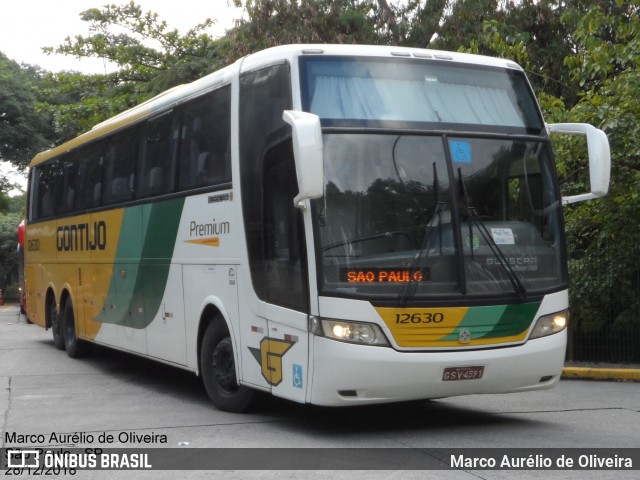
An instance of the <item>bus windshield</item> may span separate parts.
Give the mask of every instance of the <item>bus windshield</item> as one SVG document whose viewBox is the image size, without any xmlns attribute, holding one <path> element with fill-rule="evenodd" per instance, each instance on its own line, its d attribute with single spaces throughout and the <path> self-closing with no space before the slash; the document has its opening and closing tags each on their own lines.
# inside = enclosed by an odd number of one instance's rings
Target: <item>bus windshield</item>
<svg viewBox="0 0 640 480">
<path fill-rule="evenodd" d="M 424 123 L 484 126 L 496 126 L 539 131 L 543 125 L 542 120 L 524 74 L 520 71 L 438 61 L 393 58 L 389 59 L 354 57 L 312 56 L 300 58 L 303 105 L 305 110 L 317 114 L 323 121 L 323 125 L 373 125 L 394 122 L 419 122 Z"/>
<path fill-rule="evenodd" d="M 424 134 L 334 133 L 324 135 L 325 159 L 325 197 L 315 201 L 319 248 L 320 282 L 323 293 L 355 296 L 417 298 L 479 295 L 524 297 L 561 288 L 567 280 L 563 269 L 559 195 L 554 184 L 549 144 L 544 140 L 482 138 Z"/>
</svg>

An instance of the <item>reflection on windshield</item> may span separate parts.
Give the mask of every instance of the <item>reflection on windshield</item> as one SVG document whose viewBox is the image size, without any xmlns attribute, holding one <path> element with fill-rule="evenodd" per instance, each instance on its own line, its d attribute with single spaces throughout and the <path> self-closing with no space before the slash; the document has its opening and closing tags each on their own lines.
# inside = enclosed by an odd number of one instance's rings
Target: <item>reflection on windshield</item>
<svg viewBox="0 0 640 480">
<path fill-rule="evenodd" d="M 402 299 L 468 295 L 513 295 L 518 297 L 559 287 L 565 280 L 560 260 L 561 250 L 559 202 L 554 186 L 547 144 L 522 140 L 501 140 L 481 138 L 447 138 L 440 136 L 362 134 L 340 133 L 325 136 L 325 197 L 315 202 L 321 245 L 322 288 L 325 294 L 382 296 L 394 295 Z"/>
</svg>

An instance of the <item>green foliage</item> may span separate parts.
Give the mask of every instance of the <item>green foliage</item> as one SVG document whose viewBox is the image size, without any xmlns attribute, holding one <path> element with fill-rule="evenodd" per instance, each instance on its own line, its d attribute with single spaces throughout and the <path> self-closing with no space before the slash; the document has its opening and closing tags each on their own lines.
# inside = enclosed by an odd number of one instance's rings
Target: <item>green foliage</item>
<svg viewBox="0 0 640 480">
<path fill-rule="evenodd" d="M 630 68 L 638 68 L 640 61 L 637 55 L 639 48 L 638 34 L 640 26 L 640 4 L 637 0 L 632 2 L 615 1 L 593 5 L 583 13 L 577 9 L 568 11 L 563 17 L 563 19 L 577 23 L 577 28 L 574 34 L 575 41 L 578 47 L 575 55 L 568 56 L 565 60 L 565 64 L 571 69 L 573 79 L 578 80 L 581 87 L 586 89 L 603 86 L 607 78 L 620 74 Z"/>
<path fill-rule="evenodd" d="M 8 203 L 9 212 L 0 214 L 0 288 L 6 289 L 7 284 L 17 281 L 17 276 L 18 262 L 16 253 L 18 225 L 21 221 L 23 217 L 22 213 L 24 206 L 25 197 L 23 195 L 12 198 Z"/>
<path fill-rule="evenodd" d="M 171 30 L 154 12 L 144 12 L 132 1 L 123 5 L 106 5 L 102 9 L 94 8 L 82 12 L 81 19 L 89 23 L 90 35 L 67 37 L 63 45 L 44 49 L 50 53 L 72 55 L 78 58 L 96 57 L 117 66 L 117 70 L 112 73 L 100 75 L 84 75 L 74 72 L 65 72 L 49 76 L 48 80 L 58 91 L 51 99 L 39 103 L 39 110 L 43 116 L 51 118 L 56 131 L 56 144 L 88 130 L 96 124 L 144 101 L 174 86 L 192 81 L 219 68 L 221 64 L 218 55 L 219 43 L 205 32 L 215 21 L 208 19 L 192 28 L 182 35 L 176 29 Z"/>
<path fill-rule="evenodd" d="M 106 5 L 102 9 L 94 8 L 82 12 L 81 19 L 89 23 L 91 35 L 85 37 L 80 35 L 66 38 L 66 43 L 56 48 L 47 48 L 46 51 L 71 55 L 81 58 L 92 57 L 101 58 L 118 66 L 117 79 L 125 82 L 150 83 L 146 88 L 152 92 L 159 92 L 179 82 L 191 80 L 211 69 L 210 61 L 216 57 L 215 51 L 216 47 L 215 41 L 204 31 L 215 23 L 209 18 L 181 35 L 177 29 L 169 30 L 166 21 L 160 21 L 158 14 L 151 12 L 145 12 L 132 0 L 129 4 L 119 5 Z"/>
<path fill-rule="evenodd" d="M 146 91 L 146 86 L 138 89 L 136 84 L 129 82 L 119 82 L 117 73 L 112 75 L 93 75 L 89 76 L 71 72 L 64 72 L 57 74 L 49 74 L 49 82 L 58 89 L 55 95 L 37 105 L 40 114 L 49 118 L 55 129 L 55 143 L 59 144 L 89 130 L 96 124 L 144 101 L 153 95 Z"/>
<path fill-rule="evenodd" d="M 564 58 L 576 49 L 572 33 L 577 19 L 564 14 L 569 10 L 573 11 L 572 2 L 557 0 L 542 1 L 526 0 L 520 1 L 464 0 L 455 3 L 454 10 L 458 14 L 449 16 L 442 29 L 442 38 L 435 41 L 435 46 L 446 49 L 459 50 L 511 59 L 520 64 L 526 71 L 536 91 L 563 98 L 571 105 L 575 103 L 577 98 L 577 85 L 572 87 L 568 68 L 564 64 Z"/>
<path fill-rule="evenodd" d="M 22 169 L 24 169 L 33 156 L 47 144 L 46 134 L 47 130 L 42 118 L 37 115 L 35 111 L 37 100 L 35 90 L 35 78 L 13 61 L 7 59 L 5 55 L 0 52 L 0 161 L 7 161 Z M 0 191 L 4 191 L 5 185 L 0 184 Z"/>
<path fill-rule="evenodd" d="M 375 3 L 368 1 L 344 0 L 305 0 L 299 1 L 277 0 L 247 0 L 244 4 L 247 18 L 236 21 L 236 27 L 229 31 L 224 43 L 225 61 L 227 63 L 247 54 L 277 45 L 296 43 L 361 43 L 376 44 L 383 43 L 383 37 L 376 27 L 376 10 Z M 240 7 L 240 1 L 235 4 Z"/>
<path fill-rule="evenodd" d="M 579 103 L 567 113 L 570 121 L 592 123 L 608 133 L 612 155 L 612 173 L 610 193 L 602 199 L 569 207 L 567 214 L 567 230 L 571 247 L 585 254 L 571 263 L 575 272 L 572 295 L 575 316 L 585 327 L 605 333 L 614 328 L 638 328 L 637 315 L 634 326 L 628 322 L 638 310 L 637 278 L 640 271 L 640 226 L 636 220 L 640 211 L 640 147 L 637 140 L 640 136 L 640 63 L 640 33 L 639 2 L 616 2 L 595 6 L 580 17 L 575 35 L 579 46 L 574 56 L 567 57 L 565 64 L 571 68 L 571 77 L 584 88 Z M 585 168 L 577 162 L 569 158 L 566 162 L 566 174 Z"/>
</svg>

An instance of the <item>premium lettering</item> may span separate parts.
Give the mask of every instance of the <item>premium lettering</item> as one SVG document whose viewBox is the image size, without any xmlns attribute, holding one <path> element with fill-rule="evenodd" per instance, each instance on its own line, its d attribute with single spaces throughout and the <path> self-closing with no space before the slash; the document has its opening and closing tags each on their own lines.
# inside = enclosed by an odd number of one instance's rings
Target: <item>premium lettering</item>
<svg viewBox="0 0 640 480">
<path fill-rule="evenodd" d="M 213 235 L 222 235 L 230 233 L 230 222 L 216 222 L 214 218 L 211 223 L 199 223 L 195 221 L 190 221 L 190 233 L 189 233 L 191 237 L 195 236 L 199 237 Z"/>
</svg>

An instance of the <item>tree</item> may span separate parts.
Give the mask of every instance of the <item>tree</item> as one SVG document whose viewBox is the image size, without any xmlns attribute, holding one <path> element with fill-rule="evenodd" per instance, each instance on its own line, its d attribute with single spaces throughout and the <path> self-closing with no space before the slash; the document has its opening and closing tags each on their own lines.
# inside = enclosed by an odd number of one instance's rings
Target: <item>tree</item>
<svg viewBox="0 0 640 480">
<path fill-rule="evenodd" d="M 640 272 L 640 225 L 634 220 L 640 210 L 640 147 L 637 141 L 640 136 L 640 105 L 637 100 L 640 95 L 640 2 L 625 2 L 617 1 L 595 6 L 579 17 L 574 35 L 577 48 L 565 61 L 574 82 L 582 87 L 578 103 L 564 112 L 558 111 L 561 116 L 558 120 L 592 123 L 608 133 L 612 154 L 612 174 L 609 194 L 600 200 L 578 204 L 567 209 L 566 224 L 570 247 L 582 255 L 572 261 L 573 270 L 578 273 L 572 281 L 572 315 L 584 330 L 594 332 L 599 338 L 620 340 L 640 337 L 640 299 L 637 291 Z M 569 190 L 575 183 L 582 192 L 589 187 L 584 163 L 579 162 L 571 144 L 560 145 L 563 151 L 561 168 Z"/>
<path fill-rule="evenodd" d="M 48 130 L 42 118 L 36 114 L 36 108 L 37 98 L 35 92 L 35 78 L 13 61 L 8 59 L 4 54 L 0 53 L 0 161 L 8 161 L 23 170 L 33 156 L 49 144 L 46 136 Z M 6 179 L 1 179 L 0 184 L 0 192 L 5 191 L 9 185 Z"/>
<path fill-rule="evenodd" d="M 8 212 L 0 214 L 0 286 L 3 290 L 5 298 L 17 299 L 17 287 L 15 283 L 17 280 L 18 268 L 17 251 L 17 241 L 18 225 L 23 217 L 24 202 L 25 198 L 23 194 L 17 197 L 13 197 L 7 202 Z M 7 285 L 13 285 L 12 291 L 7 292 Z"/>
<path fill-rule="evenodd" d="M 78 135 L 100 122 L 176 85 L 192 81 L 221 67 L 218 54 L 219 42 L 205 32 L 215 21 L 207 19 L 182 35 L 176 30 L 169 29 L 166 21 L 162 21 L 156 13 L 144 11 L 133 1 L 123 5 L 107 5 L 101 9 L 93 8 L 80 13 L 82 20 L 89 23 L 90 35 L 67 37 L 63 45 L 44 49 L 50 53 L 72 55 L 80 58 L 97 57 L 117 66 L 116 72 L 102 75 L 83 75 L 76 72 L 66 72 L 49 76 L 49 81 L 57 85 L 59 94 L 68 101 L 53 100 L 40 103 L 42 114 L 50 115 L 54 122 L 58 143 Z"/>
<path fill-rule="evenodd" d="M 235 27 L 229 31 L 224 41 L 225 64 L 243 56 L 275 45 L 298 43 L 383 43 L 383 35 L 376 28 L 376 11 L 374 2 L 351 0 L 305 0 L 299 1 L 277 0 L 247 0 L 244 4 L 247 18 L 238 20 Z M 235 1 L 236 6 L 241 6 L 241 1 Z"/>
</svg>

